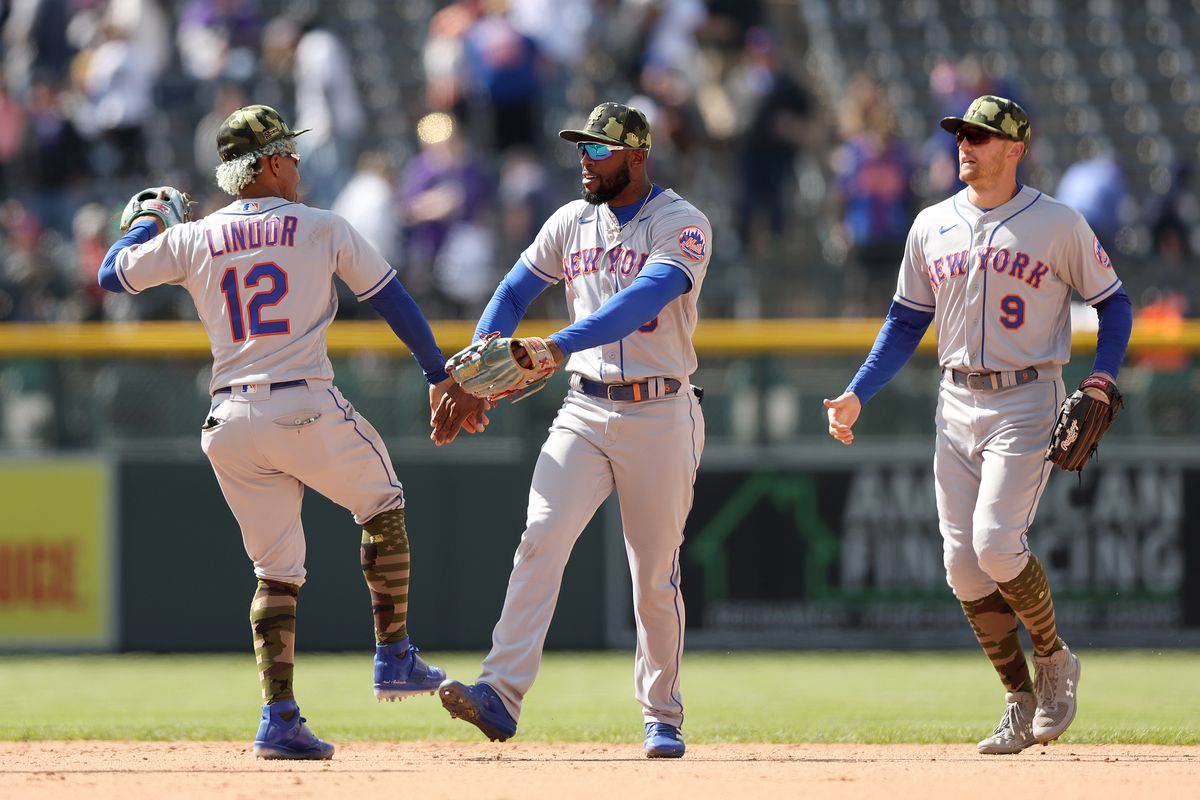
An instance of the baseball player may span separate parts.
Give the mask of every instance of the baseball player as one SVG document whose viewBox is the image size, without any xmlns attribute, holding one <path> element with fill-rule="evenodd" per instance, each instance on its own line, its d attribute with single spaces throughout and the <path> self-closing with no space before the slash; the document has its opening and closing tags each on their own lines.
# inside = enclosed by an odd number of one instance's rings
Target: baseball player
<svg viewBox="0 0 1200 800">
<path fill-rule="evenodd" d="M 988 95 L 975 99 L 963 117 L 944 118 L 940 126 L 957 137 L 960 178 L 968 188 L 919 213 L 909 233 L 893 302 L 872 351 L 844 393 L 825 402 L 831 437 L 850 445 L 861 408 L 907 362 L 929 324 L 934 322 L 942 371 L 936 415 L 935 485 L 947 580 L 1006 690 L 1006 709 L 994 732 L 978 744 L 979 753 L 1009 754 L 1059 737 L 1074 720 L 1081 663 L 1058 635 L 1052 598 L 1044 568 L 1028 547 L 1027 534 L 1051 469 L 1044 455 L 1064 393 L 1061 371 L 1069 356 L 1071 340 L 1070 301 L 1074 289 L 1100 316 L 1097 353 L 1087 387 L 1112 386 L 1119 369 L 1131 331 L 1132 308 L 1107 255 L 1080 213 L 1017 180 L 1017 169 L 1030 144 L 1030 123 L 1025 111 L 1012 100 Z M 1032 636 L 1036 677 L 1032 680 L 1018 637 L 1018 619 Z M 1108 403 L 1106 392 L 1089 387 L 1085 391 Z"/>
<path fill-rule="evenodd" d="M 361 299 L 371 303 L 415 355 L 430 386 L 431 412 L 448 392 L 469 412 L 473 403 L 449 377 L 427 321 L 383 258 L 341 216 L 298 203 L 299 160 L 293 139 L 306 131 L 293 131 L 274 109 L 254 104 L 231 113 L 218 133 L 217 184 L 237 200 L 202 220 L 187 222 L 187 198 L 169 187 L 138 192 L 125 209 L 121 226 L 129 231 L 112 246 L 99 271 L 99 284 L 109 291 L 134 294 L 163 283 L 182 285 L 190 294 L 209 337 L 214 360 L 210 388 L 213 402 L 202 427 L 202 445 L 240 530 L 258 582 L 249 613 L 264 702 L 253 752 L 265 759 L 331 759 L 335 747 L 314 736 L 299 713 L 292 689 L 297 595 L 305 580 L 305 540 L 301 520 L 302 493 L 307 485 L 350 510 L 362 528 L 361 564 L 371 597 L 376 639 L 374 691 L 381 701 L 434 692 L 446 674 L 421 660 L 406 631 L 409 567 L 404 494 L 381 437 L 336 388 L 324 339 L 337 309 L 335 274 Z M 452 439 L 456 422 L 449 422 L 442 435 Z"/>
<path fill-rule="evenodd" d="M 711 254 L 711 230 L 707 217 L 673 191 L 653 184 L 646 173 L 652 136 L 645 116 L 637 109 L 611 102 L 596 106 L 582 130 L 563 130 L 559 136 L 577 145 L 584 197 L 555 211 L 497 289 L 474 331 L 477 340 L 494 331 L 509 337 L 533 299 L 552 283 L 564 282 L 572 324 L 547 338 L 553 358 L 571 373 L 569 390 L 533 470 L 525 532 L 517 549 L 503 609 L 478 681 L 470 686 L 451 680 L 441 684 L 441 700 L 452 716 L 470 721 L 492 740 L 505 740 L 515 734 L 523 699 L 534 682 L 567 559 L 583 528 L 614 487 L 618 493 L 632 580 L 637 634 L 634 680 L 645 723 L 646 757 L 681 757 L 686 749 L 680 730 L 685 712 L 678 684 L 685 626 L 678 557 L 705 435 L 698 393 L 687 380 L 697 365 L 691 339 L 697 320 L 697 299 Z"/>
</svg>

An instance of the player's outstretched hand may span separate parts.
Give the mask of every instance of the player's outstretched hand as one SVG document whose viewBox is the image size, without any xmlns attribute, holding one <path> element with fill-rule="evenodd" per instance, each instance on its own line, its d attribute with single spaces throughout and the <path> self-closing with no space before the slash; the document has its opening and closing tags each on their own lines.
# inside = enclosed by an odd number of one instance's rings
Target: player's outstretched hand
<svg viewBox="0 0 1200 800">
<path fill-rule="evenodd" d="M 487 400 L 469 395 L 452 377 L 430 386 L 431 438 L 437 445 L 448 444 L 455 439 L 460 430 L 465 429 L 470 433 L 482 432 L 489 422 L 486 412 L 491 406 Z"/>
<path fill-rule="evenodd" d="M 827 410 L 829 424 L 828 431 L 831 436 L 845 445 L 852 444 L 854 437 L 852 428 L 858 418 L 861 411 L 861 403 L 857 395 L 851 392 L 846 392 L 833 400 L 824 399 L 823 404 Z"/>
</svg>

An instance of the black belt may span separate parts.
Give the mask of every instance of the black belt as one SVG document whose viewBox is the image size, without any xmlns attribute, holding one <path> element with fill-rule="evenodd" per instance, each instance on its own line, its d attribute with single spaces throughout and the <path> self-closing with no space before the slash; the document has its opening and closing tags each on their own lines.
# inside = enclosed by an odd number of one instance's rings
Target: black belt
<svg viewBox="0 0 1200 800">
<path fill-rule="evenodd" d="M 955 385 L 978 391 L 988 391 L 1022 385 L 1035 381 L 1038 377 L 1038 371 L 1031 367 L 1019 370 L 1003 372 L 965 372 L 952 369 L 948 369 L 951 380 Z"/>
<path fill-rule="evenodd" d="M 580 377 L 580 391 L 590 396 L 616 401 L 638 401 L 652 399 L 649 386 L 649 381 L 627 384 L 609 384 L 596 382 Z M 668 396 L 677 393 L 683 385 L 681 381 L 671 378 L 662 379 L 664 384 L 664 390 L 662 396 Z"/>
<path fill-rule="evenodd" d="M 286 381 L 269 384 L 272 391 L 282 389 L 303 386 L 307 386 L 307 381 L 304 379 L 299 379 L 295 380 Z M 223 387 L 216 390 L 213 394 L 232 393 L 231 387 Z M 241 385 L 252 385 L 250 384 L 238 384 Z"/>
</svg>

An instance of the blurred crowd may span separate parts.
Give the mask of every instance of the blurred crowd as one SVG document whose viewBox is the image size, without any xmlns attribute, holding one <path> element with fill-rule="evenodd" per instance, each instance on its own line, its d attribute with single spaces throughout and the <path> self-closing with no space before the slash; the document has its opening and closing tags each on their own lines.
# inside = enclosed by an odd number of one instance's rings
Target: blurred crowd
<svg viewBox="0 0 1200 800">
<path fill-rule="evenodd" d="M 304 201 L 343 214 L 378 247 L 432 318 L 475 318 L 492 289 L 554 208 L 579 194 L 576 157 L 554 135 L 603 100 L 625 101 L 646 111 L 653 129 L 652 179 L 677 189 L 710 216 L 718 235 L 702 308 L 710 316 L 869 315 L 886 311 L 908 227 L 918 209 L 959 189 L 953 139 L 936 128 L 936 117 L 962 113 L 973 97 L 990 91 L 1024 101 L 1019 83 L 988 73 L 974 56 L 943 61 L 926 78 L 937 106 L 926 141 L 906 138 L 888 96 L 868 74 L 851 75 L 845 88 L 818 85 L 805 58 L 800 14 L 788 4 L 743 0 L 476 0 L 394 2 L 290 0 L 0 0 L 0 322 L 193 318 L 187 296 L 168 287 L 133 297 L 105 294 L 94 281 L 127 196 L 147 185 L 173 184 L 191 193 L 202 215 L 229 202 L 213 183 L 216 129 L 231 110 L 251 102 L 276 106 L 295 128 L 312 128 L 300 140 Z M 1190 168 L 1180 165 L 1154 204 L 1140 209 L 1150 242 L 1132 242 L 1123 167 L 1098 139 L 1045 190 L 1080 208 L 1120 268 L 1123 254 L 1140 257 L 1137 273 L 1121 272 L 1143 317 L 1200 318 L 1196 239 L 1185 220 L 1196 218 Z M 559 293 L 547 293 L 532 314 L 561 315 Z M 364 314 L 349 296 L 339 312 L 345 317 Z M 1036 137 L 1039 109 L 1030 107 Z"/>
</svg>

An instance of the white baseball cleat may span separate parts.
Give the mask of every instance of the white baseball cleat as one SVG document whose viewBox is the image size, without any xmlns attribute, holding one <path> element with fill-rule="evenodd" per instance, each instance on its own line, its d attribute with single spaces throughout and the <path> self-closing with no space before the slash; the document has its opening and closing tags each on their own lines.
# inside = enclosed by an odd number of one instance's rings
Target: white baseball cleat
<svg viewBox="0 0 1200 800">
<path fill-rule="evenodd" d="M 1035 690 L 1037 697 L 1037 709 L 1033 719 L 1032 731 L 1038 742 L 1045 744 L 1058 738 L 1072 723 L 1076 713 L 1076 695 L 1081 672 L 1080 660 L 1065 645 L 1062 649 L 1044 657 L 1034 656 L 1035 676 Z"/>
<path fill-rule="evenodd" d="M 1032 723 L 1037 703 L 1034 694 L 1027 692 L 1008 692 L 1005 696 L 1007 706 L 994 732 L 988 737 L 978 743 L 977 747 L 980 754 L 998 754 L 1003 755 L 1016 754 L 1038 742 L 1032 731 Z"/>
</svg>

